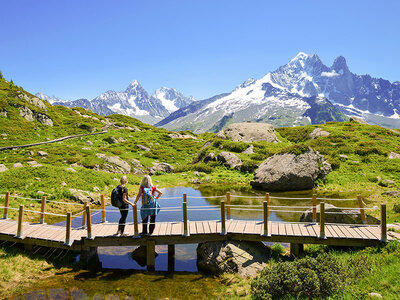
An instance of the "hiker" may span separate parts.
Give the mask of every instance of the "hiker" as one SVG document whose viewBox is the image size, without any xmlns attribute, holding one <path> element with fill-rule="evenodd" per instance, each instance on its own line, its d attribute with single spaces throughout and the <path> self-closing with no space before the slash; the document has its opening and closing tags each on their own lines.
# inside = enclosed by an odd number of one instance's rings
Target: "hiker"
<svg viewBox="0 0 400 300">
<path fill-rule="evenodd" d="M 140 211 L 141 216 L 142 220 L 142 231 L 141 235 L 146 235 L 149 233 L 150 235 L 153 233 L 155 226 L 155 222 L 156 216 L 160 210 L 160 205 L 156 200 L 161 197 L 162 193 L 156 186 L 153 186 L 151 178 L 149 175 L 145 175 L 142 180 L 140 186 L 139 191 L 134 202 L 136 204 L 141 196 L 142 198 L 142 205 Z M 149 232 L 147 230 L 147 226 L 150 215 Z M 157 196 L 155 198 L 155 192 L 158 192 Z"/>
<path fill-rule="evenodd" d="M 119 198 L 122 199 L 122 203 L 120 203 L 118 207 L 120 211 L 121 217 L 119 221 L 118 232 L 114 235 L 119 236 L 124 235 L 125 224 L 129 209 L 129 205 L 134 206 L 134 204 L 133 203 L 129 201 L 128 194 L 128 190 L 126 186 L 128 182 L 128 180 L 127 176 L 122 176 L 120 180 L 120 184 L 115 188 L 117 189 L 119 194 L 123 196 Z"/>
</svg>

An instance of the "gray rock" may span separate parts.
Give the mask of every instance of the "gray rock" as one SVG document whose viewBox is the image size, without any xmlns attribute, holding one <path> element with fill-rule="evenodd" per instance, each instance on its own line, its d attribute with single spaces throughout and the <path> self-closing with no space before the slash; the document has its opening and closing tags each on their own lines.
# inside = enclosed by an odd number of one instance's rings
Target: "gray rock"
<svg viewBox="0 0 400 300">
<path fill-rule="evenodd" d="M 117 173 L 128 174 L 131 172 L 131 165 L 117 156 L 113 156 L 109 157 L 104 154 L 98 153 L 96 155 L 97 157 L 102 159 L 108 163 L 104 163 L 103 167 L 104 167 L 106 171 L 113 173 Z"/>
<path fill-rule="evenodd" d="M 368 296 L 375 298 L 383 298 L 381 294 L 377 293 L 368 293 Z"/>
<path fill-rule="evenodd" d="M 316 128 L 309 134 L 311 135 L 309 135 L 311 139 L 315 139 L 321 137 L 329 136 L 330 134 L 329 132 L 325 131 L 320 128 Z"/>
<path fill-rule="evenodd" d="M 382 180 L 382 184 L 385 186 L 391 186 L 395 185 L 395 181 L 387 179 L 383 179 L 385 180 Z"/>
<path fill-rule="evenodd" d="M 255 172 L 254 178 L 251 182 L 251 185 L 265 190 L 272 191 L 304 190 L 313 188 L 317 179 L 324 179 L 331 170 L 331 166 L 323 156 L 310 148 L 304 153 L 299 155 L 297 155 L 290 153 L 276 154 L 264 161 Z"/>
<path fill-rule="evenodd" d="M 204 158 L 204 162 L 214 161 L 216 160 L 215 153 L 213 152 L 211 152 L 207 154 Z"/>
<path fill-rule="evenodd" d="M 77 172 L 75 169 L 71 168 L 67 168 L 66 171 L 73 172 Z"/>
<path fill-rule="evenodd" d="M 395 197 L 400 196 L 400 190 L 396 190 L 398 191 L 386 191 L 381 194 L 384 195 Z"/>
<path fill-rule="evenodd" d="M 248 142 L 263 141 L 272 142 L 276 143 L 279 142 L 275 134 L 274 128 L 272 125 L 264 123 L 236 123 L 230 125 L 223 130 L 223 133 L 234 141 Z"/>
<path fill-rule="evenodd" d="M 219 131 L 216 135 L 215 133 L 215 137 L 216 137 L 226 140 L 227 138 L 227 137 L 224 133 L 223 131 Z"/>
<path fill-rule="evenodd" d="M 138 147 L 136 148 L 138 148 L 145 151 L 150 151 L 151 149 L 147 147 L 140 144 L 135 145 Z"/>
<path fill-rule="evenodd" d="M 342 160 L 347 160 L 348 158 L 348 156 L 344 155 L 340 154 L 342 155 L 339 155 L 339 158 Z"/>
<path fill-rule="evenodd" d="M 48 116 L 31 110 L 27 107 L 23 106 L 19 106 L 19 110 L 21 117 L 25 118 L 28 121 L 37 121 L 44 125 L 51 126 L 53 126 L 53 121 Z"/>
<path fill-rule="evenodd" d="M 242 152 L 242 153 L 247 154 L 253 154 L 254 152 L 254 146 L 252 145 L 250 145 L 247 149 Z"/>
<path fill-rule="evenodd" d="M 9 136 L 5 133 L 1 133 L 3 134 L 0 134 L 0 136 L 5 137 Z"/>
<path fill-rule="evenodd" d="M 6 109 L 2 109 L 4 110 L 0 110 L 0 116 L 7 117 L 8 113 Z"/>
<path fill-rule="evenodd" d="M 39 167 L 43 166 L 35 161 L 29 161 L 27 162 L 28 164 L 29 165 L 33 167 Z"/>
<path fill-rule="evenodd" d="M 62 182 L 61 184 L 63 187 L 67 186 L 67 183 L 66 182 Z"/>
<path fill-rule="evenodd" d="M 90 146 L 94 145 L 93 144 L 93 141 L 92 143 L 89 139 L 87 142 L 86 140 L 86 144 Z"/>
<path fill-rule="evenodd" d="M 170 138 L 175 139 L 197 139 L 197 137 L 187 134 L 173 133 L 172 133 L 168 135 Z"/>
<path fill-rule="evenodd" d="M 195 159 L 194 159 L 192 163 L 196 163 L 200 161 L 204 158 L 204 155 L 203 150 L 207 147 L 211 145 L 212 143 L 211 141 L 207 141 L 202 147 L 199 151 Z"/>
<path fill-rule="evenodd" d="M 19 95 L 18 93 L 17 98 L 24 100 L 37 107 L 41 109 L 46 111 L 47 109 L 46 105 L 45 105 L 44 101 L 36 97 L 32 97 L 32 98 L 25 94 L 26 93 L 19 92 Z"/>
<path fill-rule="evenodd" d="M 224 241 L 222 242 L 212 242 L 200 243 L 197 248 L 197 265 L 199 270 L 209 274 L 236 273 L 243 277 L 253 277 L 264 268 L 271 255 L 270 248 L 266 246 L 261 242 L 250 242 L 228 241 Z"/>
<path fill-rule="evenodd" d="M 194 184 L 202 184 L 202 181 L 198 178 L 194 178 L 196 179 L 193 179 L 190 181 Z"/>
<path fill-rule="evenodd" d="M 147 172 L 145 168 L 140 162 L 140 161 L 135 159 L 131 159 L 130 163 L 131 162 L 133 166 L 133 168 L 132 173 L 136 175 L 143 175 L 147 173 Z"/>
<path fill-rule="evenodd" d="M 46 193 L 42 191 L 37 191 L 37 194 L 40 195 L 44 195 Z"/>
<path fill-rule="evenodd" d="M 23 167 L 22 163 L 14 163 L 13 166 L 13 168 L 19 168 Z"/>
<path fill-rule="evenodd" d="M 400 159 L 400 154 L 394 152 L 390 152 L 392 153 L 389 153 L 388 158 L 391 159 Z"/>
<path fill-rule="evenodd" d="M 242 164 L 242 162 L 237 155 L 234 154 L 229 152 L 222 152 L 218 154 L 217 159 L 219 161 L 220 161 L 226 166 L 230 168 L 234 168 L 239 170 Z"/>
<path fill-rule="evenodd" d="M 33 154 L 34 156 L 34 152 L 32 151 L 28 151 L 28 155 L 32 156 Z"/>
<path fill-rule="evenodd" d="M 4 172 L 8 170 L 8 169 L 4 164 L 0 164 L 0 172 Z"/>
<path fill-rule="evenodd" d="M 93 186 L 93 190 L 96 192 L 100 192 L 101 191 L 99 187 L 95 186 L 94 188 Z"/>
<path fill-rule="evenodd" d="M 116 144 L 120 142 L 115 138 L 111 136 L 111 137 L 106 138 L 105 141 L 106 141 L 111 144 Z"/>
<path fill-rule="evenodd" d="M 364 120 L 360 118 L 353 116 L 350 117 L 350 122 L 353 122 L 363 124 L 367 124 L 368 126 L 368 123 Z"/>
<path fill-rule="evenodd" d="M 47 155 L 49 154 L 44 151 L 37 151 L 37 154 L 40 156 L 44 156 L 42 157 L 47 156 L 49 156 Z"/>
<path fill-rule="evenodd" d="M 193 172 L 195 176 L 200 177 L 200 173 L 197 171 L 195 171 Z"/>
<path fill-rule="evenodd" d="M 361 216 L 358 210 L 344 210 L 331 204 L 325 203 L 325 222 L 328 223 L 354 224 L 362 224 Z M 312 208 L 302 214 L 300 218 L 300 222 L 312 222 Z M 374 217 L 370 216 L 371 215 L 366 214 L 366 219 L 368 224 L 380 224 L 380 221 Z M 317 221 L 320 217 L 320 205 L 317 205 Z"/>
<path fill-rule="evenodd" d="M 154 175 L 157 171 L 159 171 L 167 173 L 171 173 L 175 170 L 174 169 L 170 164 L 166 163 L 153 163 L 153 167 L 151 167 L 149 171 L 150 173 L 150 175 Z"/>
<path fill-rule="evenodd" d="M 116 140 L 120 143 L 125 143 L 126 141 L 124 138 L 120 137 Z"/>
<path fill-rule="evenodd" d="M 93 150 L 91 148 L 87 147 L 83 147 L 82 150 L 87 150 L 88 151 Z"/>
<path fill-rule="evenodd" d="M 98 199 L 96 199 L 96 195 L 90 192 L 77 189 L 72 189 L 73 188 L 69 189 L 70 194 L 71 192 L 72 199 L 83 204 L 83 203 L 87 202 L 92 203 L 98 205 L 100 204 L 100 200 Z"/>
</svg>

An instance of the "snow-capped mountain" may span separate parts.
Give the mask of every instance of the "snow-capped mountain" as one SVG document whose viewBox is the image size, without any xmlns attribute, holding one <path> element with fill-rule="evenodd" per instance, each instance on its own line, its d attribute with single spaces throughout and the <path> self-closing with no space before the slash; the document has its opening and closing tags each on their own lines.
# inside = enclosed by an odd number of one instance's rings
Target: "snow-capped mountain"
<svg viewBox="0 0 400 300">
<path fill-rule="evenodd" d="M 59 98 L 54 96 L 49 96 L 43 93 L 36 93 L 35 96 L 50 103 L 50 104 L 54 104 L 52 103 L 63 101 L 62 99 Z M 65 101 L 70 101 L 68 100 L 64 100 Z"/>
<path fill-rule="evenodd" d="M 112 91 L 108 91 L 91 100 L 84 99 L 80 99 L 72 101 L 54 101 L 53 105 L 62 105 L 72 107 L 76 106 L 85 108 L 104 116 L 116 113 L 131 116 L 147 123 L 153 124 L 168 116 L 172 112 L 189 104 L 195 100 L 191 97 L 187 98 L 174 89 L 163 87 L 157 90 L 150 96 L 136 79 L 129 84 L 125 91 L 118 92 Z M 43 99 L 49 97 L 41 93 L 36 95 Z"/>
<path fill-rule="evenodd" d="M 347 119 L 343 114 L 361 116 L 369 122 L 388 126 L 400 127 L 400 82 L 391 83 L 387 80 L 371 78 L 368 74 L 360 76 L 350 72 L 347 66 L 345 58 L 340 56 L 336 59 L 331 67 L 325 66 L 316 54 L 310 55 L 301 52 L 287 64 L 257 80 L 250 78 L 240 85 L 230 93 L 222 97 L 218 97 L 212 101 L 208 100 L 200 101 L 194 105 L 190 105 L 191 109 L 186 108 L 176 111 L 166 119 L 156 124 L 172 130 L 192 130 L 196 132 L 211 131 L 217 131 L 228 123 L 247 121 L 266 122 L 279 126 L 287 126 L 322 123 L 329 121 L 339 121 Z"/>
</svg>

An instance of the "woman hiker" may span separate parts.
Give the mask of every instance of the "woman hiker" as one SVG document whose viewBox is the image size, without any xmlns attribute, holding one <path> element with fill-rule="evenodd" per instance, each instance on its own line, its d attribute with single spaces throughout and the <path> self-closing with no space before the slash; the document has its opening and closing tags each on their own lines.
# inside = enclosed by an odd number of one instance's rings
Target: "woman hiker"
<svg viewBox="0 0 400 300">
<path fill-rule="evenodd" d="M 119 221 L 118 232 L 117 230 L 116 236 L 119 236 L 124 235 L 125 224 L 129 209 L 129 205 L 130 205 L 135 209 L 134 205 L 133 203 L 129 201 L 128 194 L 128 190 L 126 186 L 128 182 L 128 180 L 127 176 L 122 176 L 120 180 L 120 185 L 117 187 L 121 189 L 122 197 L 123 204 L 119 207 L 121 217 Z"/>
<path fill-rule="evenodd" d="M 154 232 L 156 216 L 160 210 L 160 205 L 156 200 L 161 197 L 162 193 L 156 186 L 153 186 L 151 178 L 149 175 L 145 175 L 142 180 L 140 186 L 139 191 L 134 202 L 136 204 L 141 196 L 142 198 L 142 205 L 140 211 L 141 216 L 142 220 L 142 231 L 141 235 L 147 235 L 148 233 L 151 235 Z M 149 232 L 147 230 L 147 226 L 150 215 Z M 154 196 L 157 191 L 157 197 Z"/>
</svg>

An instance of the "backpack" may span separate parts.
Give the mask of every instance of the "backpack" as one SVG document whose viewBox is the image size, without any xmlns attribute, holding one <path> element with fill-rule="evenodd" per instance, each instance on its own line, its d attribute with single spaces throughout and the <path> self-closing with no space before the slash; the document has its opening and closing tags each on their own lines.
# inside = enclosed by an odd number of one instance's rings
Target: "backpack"
<svg viewBox="0 0 400 300">
<path fill-rule="evenodd" d="M 149 205 L 153 203 L 154 202 L 154 198 L 152 192 L 152 187 L 143 187 L 143 204 Z"/>
<path fill-rule="evenodd" d="M 119 208 L 123 205 L 122 196 L 122 189 L 119 185 L 113 189 L 111 195 L 111 202 L 112 206 Z"/>
</svg>

